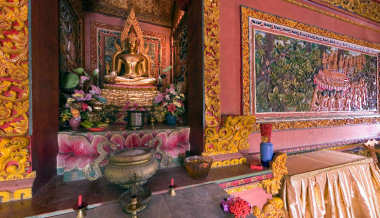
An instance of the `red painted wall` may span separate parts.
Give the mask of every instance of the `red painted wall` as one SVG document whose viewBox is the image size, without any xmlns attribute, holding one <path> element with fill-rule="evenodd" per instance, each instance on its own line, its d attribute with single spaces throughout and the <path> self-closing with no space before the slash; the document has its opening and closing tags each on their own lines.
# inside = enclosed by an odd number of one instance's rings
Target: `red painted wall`
<svg viewBox="0 0 380 218">
<path fill-rule="evenodd" d="M 242 5 L 268 13 L 295 20 L 311 25 L 317 26 L 331 31 L 347 35 L 359 39 L 380 43 L 380 25 L 377 26 L 372 23 L 366 23 L 364 20 L 347 16 L 347 14 L 338 14 L 357 22 L 359 22 L 377 29 L 379 32 L 342 21 L 281 0 L 268 0 L 264 1 L 244 0 L 221 0 L 220 13 L 220 30 L 221 52 L 221 75 L 220 79 L 221 87 L 221 108 L 222 114 L 241 114 L 241 47 L 240 6 Z M 356 126 L 327 128 L 292 130 L 273 133 L 273 141 L 276 149 L 305 145 L 316 144 L 331 143 L 354 139 L 375 137 L 380 135 L 380 125 L 359 125 Z M 260 138 L 257 133 L 251 135 L 249 139 L 251 146 L 251 151 L 258 153 Z M 325 8 L 327 12 L 332 10 Z"/>
</svg>

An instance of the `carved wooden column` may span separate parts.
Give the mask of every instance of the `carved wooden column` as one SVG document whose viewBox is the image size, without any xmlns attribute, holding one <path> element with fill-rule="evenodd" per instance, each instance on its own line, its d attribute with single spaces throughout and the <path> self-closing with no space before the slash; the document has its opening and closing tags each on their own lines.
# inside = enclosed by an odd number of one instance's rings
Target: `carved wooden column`
<svg viewBox="0 0 380 218">
<path fill-rule="evenodd" d="M 28 130 L 29 120 L 29 94 L 30 90 L 29 83 L 29 47 L 28 16 L 28 0 L 0 1 L 0 202 L 30 198 L 33 194 L 31 189 L 36 174 L 32 171 L 30 149 L 30 139 Z"/>
</svg>

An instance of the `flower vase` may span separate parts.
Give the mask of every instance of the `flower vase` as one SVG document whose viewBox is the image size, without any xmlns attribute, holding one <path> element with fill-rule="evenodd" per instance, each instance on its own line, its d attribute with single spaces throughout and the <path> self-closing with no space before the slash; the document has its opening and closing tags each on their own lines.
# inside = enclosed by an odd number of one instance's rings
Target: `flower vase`
<svg viewBox="0 0 380 218">
<path fill-rule="evenodd" d="M 77 131 L 79 128 L 81 122 L 81 118 L 80 117 L 78 118 L 73 118 L 75 117 L 71 118 L 69 121 L 69 124 L 71 128 L 73 131 Z"/>
<path fill-rule="evenodd" d="M 269 167 L 269 163 L 272 161 L 273 155 L 273 144 L 270 142 L 262 142 L 260 145 L 260 155 L 262 166 L 267 167 Z"/>
<path fill-rule="evenodd" d="M 166 124 L 170 126 L 175 126 L 176 124 L 176 117 L 170 114 L 167 114 L 165 118 L 166 118 Z"/>
</svg>

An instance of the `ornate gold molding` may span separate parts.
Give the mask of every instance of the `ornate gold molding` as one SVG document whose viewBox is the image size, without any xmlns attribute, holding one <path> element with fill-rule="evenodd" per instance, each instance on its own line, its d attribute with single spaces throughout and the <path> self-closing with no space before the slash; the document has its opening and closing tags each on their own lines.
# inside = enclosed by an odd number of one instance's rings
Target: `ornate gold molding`
<svg viewBox="0 0 380 218">
<path fill-rule="evenodd" d="M 243 115 L 249 115 L 251 114 L 250 105 L 251 105 L 250 100 L 251 102 L 250 95 L 250 83 L 251 79 L 250 70 L 250 58 L 249 35 L 249 16 L 253 16 L 253 12 L 251 9 L 244 7 L 241 8 L 241 12 L 242 44 L 242 95 L 242 99 Z"/>
<path fill-rule="evenodd" d="M 288 2 L 307 9 L 314 11 L 327 16 L 332 17 L 339 20 L 367 29 L 378 32 L 380 32 L 380 30 L 371 26 L 356 21 L 352 19 L 347 18 L 343 16 L 337 15 L 336 13 L 330 12 L 324 9 L 307 4 L 301 2 L 296 0 L 284 0 Z"/>
<path fill-rule="evenodd" d="M 30 198 L 32 194 L 31 190 L 32 182 L 36 175 L 32 170 L 30 156 L 30 143 L 28 135 L 29 89 L 28 66 L 28 44 L 29 40 L 28 29 L 28 0 L 15 0 L 13 1 L 0 1 L 0 184 L 0 197 L 2 197 L 2 202 Z"/>
<path fill-rule="evenodd" d="M 35 172 L 31 172 L 31 166 L 29 154 L 29 139 L 26 137 L 16 137 L 12 138 L 0 138 L 0 181 L 15 180 L 26 179 L 35 177 Z"/>
<path fill-rule="evenodd" d="M 257 182 L 256 183 L 252 183 L 245 185 L 225 189 L 226 192 L 230 195 L 234 194 L 232 193 L 237 193 L 250 190 L 256 188 L 260 188 L 261 186 L 261 184 Z"/>
<path fill-rule="evenodd" d="M 329 6 L 333 6 L 331 7 L 340 10 L 338 9 L 343 9 L 347 11 L 351 12 L 365 18 L 369 19 L 378 23 L 380 23 L 380 3 L 374 0 L 362 1 L 357 1 L 335 0 L 317 0 L 319 1 L 311 0 L 318 3 L 322 2 Z"/>
<path fill-rule="evenodd" d="M 223 126 L 217 127 L 212 127 L 206 128 L 205 133 L 205 147 L 203 155 L 212 155 L 225 154 L 236 153 L 240 150 L 249 148 L 248 137 L 252 132 L 255 126 L 255 116 L 228 116 Z"/>
<path fill-rule="evenodd" d="M 273 130 L 282 130 L 295 129 L 312 128 L 316 128 L 333 127 L 350 125 L 371 124 L 376 124 L 380 123 L 380 117 L 374 117 L 372 118 L 357 118 L 335 119 L 329 119 L 319 120 L 297 121 L 287 121 L 273 122 Z M 259 124 L 260 123 L 257 123 L 254 128 L 253 132 L 260 131 Z"/>
<path fill-rule="evenodd" d="M 216 161 L 214 160 L 212 164 L 211 168 L 226 167 L 231 166 L 242 165 L 246 163 L 247 163 L 247 158 L 243 157 L 239 158 L 235 158 L 224 160 Z"/>
<path fill-rule="evenodd" d="M 253 214 L 258 218 L 285 218 L 286 216 L 286 214 L 284 208 L 284 204 L 281 198 L 277 197 L 273 197 L 272 199 L 268 200 L 266 204 L 264 205 L 262 210 L 261 210 L 256 206 L 253 207 Z"/>
<path fill-rule="evenodd" d="M 287 158 L 287 154 L 286 153 L 282 153 L 280 154 L 275 156 L 274 160 L 272 164 L 272 168 L 273 178 L 261 181 L 262 186 L 266 191 L 268 194 L 272 194 L 273 195 L 278 194 L 280 189 L 281 189 L 281 181 L 284 176 L 288 174 L 288 171 L 286 165 Z"/>
<path fill-rule="evenodd" d="M 28 1 L 19 1 L 6 2 L 2 1 L 0 3 L 0 136 L 19 136 L 27 134 L 28 126 L 28 116 L 29 104 L 28 100 L 29 96 L 28 65 Z"/>
<path fill-rule="evenodd" d="M 14 200 L 20 200 L 32 198 L 32 188 L 20 188 L 22 189 L 18 189 L 12 192 L 10 191 L 0 191 L 0 203 L 3 203 L 8 202 Z"/>
<path fill-rule="evenodd" d="M 203 26 L 204 38 L 204 80 L 205 116 L 205 121 L 206 127 L 218 127 L 220 122 L 221 117 L 220 104 L 220 82 L 219 78 L 220 72 L 220 58 L 219 23 L 219 19 L 220 9 L 219 11 L 220 0 L 203 0 L 204 12 L 203 20 L 204 20 Z"/>
</svg>

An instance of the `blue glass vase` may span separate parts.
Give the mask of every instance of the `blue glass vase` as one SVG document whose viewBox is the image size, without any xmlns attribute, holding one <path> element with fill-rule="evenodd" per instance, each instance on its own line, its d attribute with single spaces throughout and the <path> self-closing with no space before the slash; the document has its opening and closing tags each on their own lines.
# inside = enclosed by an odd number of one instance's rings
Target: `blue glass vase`
<svg viewBox="0 0 380 218">
<path fill-rule="evenodd" d="M 165 118 L 166 118 L 166 121 L 167 125 L 174 126 L 176 125 L 176 117 L 170 114 L 167 114 Z"/>
<path fill-rule="evenodd" d="M 269 167 L 269 163 L 272 161 L 273 155 L 273 144 L 270 142 L 262 142 L 260 145 L 260 152 L 261 162 L 264 167 Z"/>
</svg>

